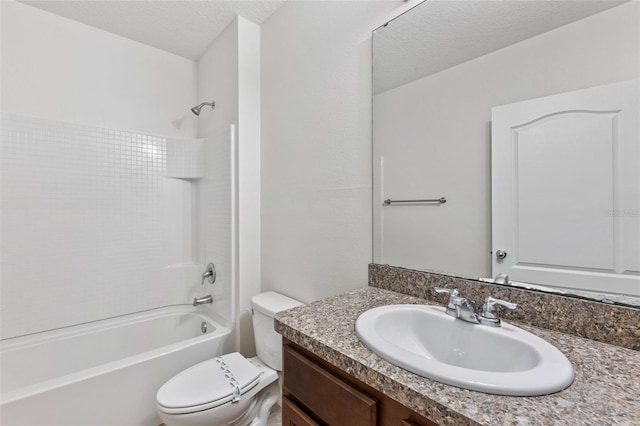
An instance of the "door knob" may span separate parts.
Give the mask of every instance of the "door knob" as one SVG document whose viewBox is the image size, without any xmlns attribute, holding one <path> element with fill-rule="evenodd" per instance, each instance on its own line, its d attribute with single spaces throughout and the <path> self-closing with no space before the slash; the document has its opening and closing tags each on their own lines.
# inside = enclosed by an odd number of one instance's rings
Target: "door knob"
<svg viewBox="0 0 640 426">
<path fill-rule="evenodd" d="M 496 251 L 496 257 L 501 260 L 506 258 L 507 256 L 507 252 L 501 249 Z"/>
</svg>

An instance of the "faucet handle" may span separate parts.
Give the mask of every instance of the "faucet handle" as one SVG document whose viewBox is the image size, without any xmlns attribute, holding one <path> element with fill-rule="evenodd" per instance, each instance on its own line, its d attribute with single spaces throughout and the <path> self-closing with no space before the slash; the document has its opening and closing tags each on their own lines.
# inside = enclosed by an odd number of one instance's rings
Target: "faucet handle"
<svg viewBox="0 0 640 426">
<path fill-rule="evenodd" d="M 205 280 L 208 280 L 210 284 L 214 284 L 214 283 L 216 279 L 216 271 L 215 266 L 211 261 L 209 264 L 208 262 L 205 272 L 201 275 L 202 285 L 206 284 L 205 283 Z"/>
<path fill-rule="evenodd" d="M 447 293 L 450 295 L 446 309 L 446 311 L 449 315 L 454 316 L 456 311 L 456 307 L 454 301 L 459 298 L 459 293 L 457 289 L 451 289 L 439 287 L 434 287 L 434 290 L 438 293 Z"/>
<path fill-rule="evenodd" d="M 504 273 L 500 273 L 498 274 L 497 274 L 494 280 L 494 284 L 498 284 L 509 285 L 510 283 L 509 275 Z"/>
<path fill-rule="evenodd" d="M 457 289 L 451 289 L 439 287 L 434 287 L 434 290 L 438 293 L 447 293 L 451 295 L 452 296 L 458 296 L 459 293 Z"/>
<path fill-rule="evenodd" d="M 486 305 L 488 309 L 493 309 L 495 304 L 501 305 L 509 309 L 515 309 L 517 306 L 517 304 L 500 299 L 494 298 L 490 296 L 488 296 L 485 300 L 485 305 Z"/>
<path fill-rule="evenodd" d="M 515 309 L 517 306 L 517 304 L 489 296 L 485 300 L 480 316 L 482 320 L 487 320 L 494 324 L 489 324 L 491 325 L 500 326 L 500 320 L 496 314 L 495 309 L 495 304 L 501 305 L 509 309 Z"/>
</svg>

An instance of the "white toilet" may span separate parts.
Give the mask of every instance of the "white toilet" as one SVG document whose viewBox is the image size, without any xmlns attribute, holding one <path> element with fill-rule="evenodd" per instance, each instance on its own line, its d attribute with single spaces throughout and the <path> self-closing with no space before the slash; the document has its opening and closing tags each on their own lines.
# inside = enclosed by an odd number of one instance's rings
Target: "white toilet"
<svg viewBox="0 0 640 426">
<path fill-rule="evenodd" d="M 258 356 L 250 359 L 245 358 L 238 353 L 231 353 L 202 362 L 181 372 L 168 381 L 158 390 L 156 398 L 158 414 L 166 426 L 265 426 L 272 407 L 278 400 L 280 393 L 277 371 L 282 370 L 282 337 L 274 331 L 273 317 L 276 313 L 303 304 L 298 301 L 274 292 L 266 292 L 253 297 L 251 301 L 255 342 Z"/>
</svg>

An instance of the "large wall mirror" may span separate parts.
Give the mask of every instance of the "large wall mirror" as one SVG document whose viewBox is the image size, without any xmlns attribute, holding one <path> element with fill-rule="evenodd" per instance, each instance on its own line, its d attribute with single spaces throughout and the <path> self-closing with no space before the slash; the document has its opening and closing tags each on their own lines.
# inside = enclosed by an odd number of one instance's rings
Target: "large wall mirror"
<svg viewBox="0 0 640 426">
<path fill-rule="evenodd" d="M 524 287 L 640 306 L 640 88 L 640 0 L 460 1 L 426 0 L 373 32 L 373 262 L 490 281 L 508 275 L 510 284 Z"/>
</svg>

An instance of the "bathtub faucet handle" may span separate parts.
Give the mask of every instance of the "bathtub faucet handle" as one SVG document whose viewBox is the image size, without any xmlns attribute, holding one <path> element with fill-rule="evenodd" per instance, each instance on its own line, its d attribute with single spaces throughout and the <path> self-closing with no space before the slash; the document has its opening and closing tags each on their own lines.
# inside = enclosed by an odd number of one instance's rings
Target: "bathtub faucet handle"
<svg viewBox="0 0 640 426">
<path fill-rule="evenodd" d="M 207 265 L 207 269 L 206 270 L 202 275 L 202 285 L 206 284 L 205 283 L 205 280 L 208 280 L 210 284 L 214 284 L 214 283 L 216 279 L 216 272 L 215 265 L 211 262 L 210 261 Z"/>
</svg>

